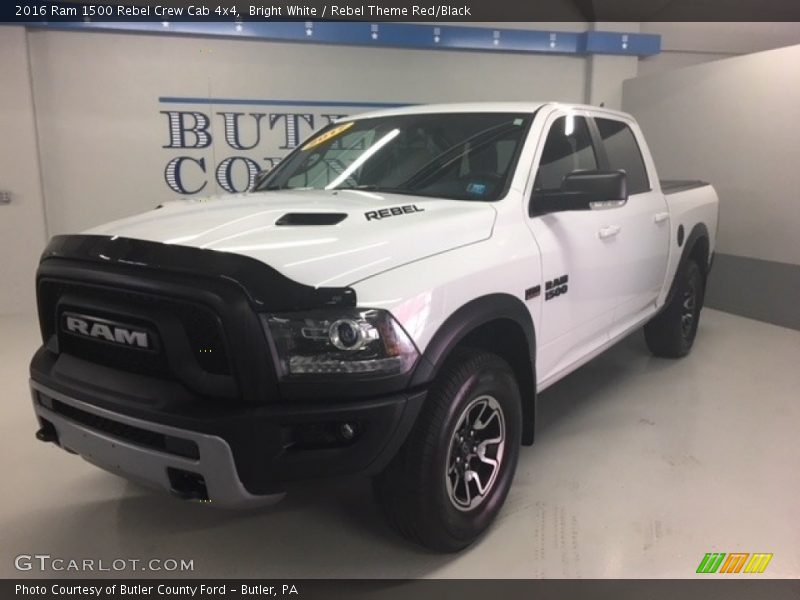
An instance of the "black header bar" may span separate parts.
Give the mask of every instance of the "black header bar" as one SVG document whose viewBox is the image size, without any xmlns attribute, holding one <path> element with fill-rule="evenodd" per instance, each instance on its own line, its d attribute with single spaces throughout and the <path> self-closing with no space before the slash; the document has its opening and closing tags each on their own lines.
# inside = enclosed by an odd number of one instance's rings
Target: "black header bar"
<svg viewBox="0 0 800 600">
<path fill-rule="evenodd" d="M 227 0 L 165 0 L 149 2 L 142 0 L 118 0 L 114 2 L 78 2 L 15 0 L 0 5 L 0 22 L 14 23 L 45 22 L 116 21 L 138 20 L 151 21 L 201 21 L 306 20 L 310 21 L 335 20 L 378 22 L 397 21 L 413 21 L 434 23 L 491 21 L 496 22 L 610 21 L 631 22 L 679 21 L 800 21 L 800 2 L 792 0 L 695 0 L 648 1 L 644 0 L 486 0 L 302 0 L 295 2 L 284 0 L 231 1 Z"/>
<path fill-rule="evenodd" d="M 241 600 L 275 598 L 286 600 L 333 600 L 349 598 L 376 600 L 423 600 L 432 599 L 485 600 L 490 597 L 506 600 L 557 599 L 620 600 L 692 600 L 696 598 L 704 600 L 796 600 L 800 591 L 800 580 L 744 579 L 740 577 L 724 578 L 718 575 L 709 575 L 707 579 L 681 580 L 378 580 L 248 580 L 197 580 L 193 579 L 155 580 L 72 579 L 6 580 L 0 582 L 0 594 L 4 599 L 19 598 L 35 598 L 39 600 L 54 600 L 90 598 L 127 598 L 131 600 L 216 600 L 227 598 Z"/>
</svg>

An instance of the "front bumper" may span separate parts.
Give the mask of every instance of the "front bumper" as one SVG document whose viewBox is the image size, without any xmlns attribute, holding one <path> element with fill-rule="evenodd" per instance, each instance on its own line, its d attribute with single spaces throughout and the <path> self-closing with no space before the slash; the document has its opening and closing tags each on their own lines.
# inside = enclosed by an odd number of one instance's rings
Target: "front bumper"
<svg viewBox="0 0 800 600">
<path fill-rule="evenodd" d="M 424 393 L 372 403 L 360 403 L 361 411 L 348 404 L 328 412 L 318 407 L 303 407 L 282 413 L 252 414 L 248 426 L 239 429 L 221 428 L 219 433 L 213 433 L 215 418 L 205 424 L 206 431 L 169 425 L 107 409 L 31 379 L 33 403 L 40 427 L 37 438 L 54 443 L 103 469 L 148 486 L 162 489 L 182 498 L 201 501 L 224 508 L 246 508 L 267 505 L 279 500 L 288 481 L 346 474 L 377 472 L 387 464 L 404 440 L 415 418 Z M 365 428 L 363 433 L 349 444 L 293 449 L 281 443 L 287 428 L 317 427 L 324 422 L 354 422 Z"/>
<path fill-rule="evenodd" d="M 230 446 L 219 437 L 143 421 L 90 405 L 31 381 L 34 410 L 46 436 L 53 428 L 54 438 L 45 440 L 54 442 L 67 451 L 78 454 L 91 463 L 108 471 L 145 485 L 165 490 L 182 497 L 209 502 L 221 507 L 242 508 L 266 505 L 280 500 L 283 494 L 254 495 L 248 492 L 238 478 Z M 51 409 L 53 400 L 89 415 L 125 426 L 192 443 L 197 447 L 197 458 L 156 450 L 96 429 L 66 417 Z"/>
</svg>

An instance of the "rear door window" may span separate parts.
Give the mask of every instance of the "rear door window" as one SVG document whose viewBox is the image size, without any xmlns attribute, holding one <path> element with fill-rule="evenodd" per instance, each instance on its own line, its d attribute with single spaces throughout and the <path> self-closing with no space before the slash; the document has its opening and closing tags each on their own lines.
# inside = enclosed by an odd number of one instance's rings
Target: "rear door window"
<svg viewBox="0 0 800 600">
<path fill-rule="evenodd" d="M 613 170 L 623 169 L 627 175 L 628 194 L 634 194 L 645 192 L 651 190 L 644 161 L 639 146 L 631 129 L 626 123 L 616 120 L 601 118 L 594 118 L 609 162 L 609 168 Z"/>
</svg>

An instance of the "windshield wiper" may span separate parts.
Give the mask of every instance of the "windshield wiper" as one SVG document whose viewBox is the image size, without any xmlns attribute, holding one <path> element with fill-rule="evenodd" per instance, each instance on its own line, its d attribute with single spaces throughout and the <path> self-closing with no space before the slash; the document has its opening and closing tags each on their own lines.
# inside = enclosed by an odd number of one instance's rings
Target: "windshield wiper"
<svg viewBox="0 0 800 600">
<path fill-rule="evenodd" d="M 280 189 L 285 189 L 284 186 L 278 185 L 279 184 L 274 184 L 264 187 L 258 187 L 254 188 L 254 192 L 273 191 L 282 190 Z"/>
<path fill-rule="evenodd" d="M 355 191 L 373 191 L 389 193 L 401 193 L 406 194 L 410 192 L 410 190 L 406 188 L 396 187 L 387 187 L 374 184 L 361 184 L 363 185 L 347 186 L 342 186 L 334 188 L 330 191 L 348 190 Z"/>
</svg>

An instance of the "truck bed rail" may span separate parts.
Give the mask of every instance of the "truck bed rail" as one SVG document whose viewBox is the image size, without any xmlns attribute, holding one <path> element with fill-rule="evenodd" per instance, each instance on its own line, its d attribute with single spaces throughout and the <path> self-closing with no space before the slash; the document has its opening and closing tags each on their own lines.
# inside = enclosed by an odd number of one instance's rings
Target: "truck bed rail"
<svg viewBox="0 0 800 600">
<path fill-rule="evenodd" d="M 710 185 L 708 182 L 697 180 L 660 180 L 661 189 L 663 194 L 667 195 L 685 191 Z"/>
</svg>

